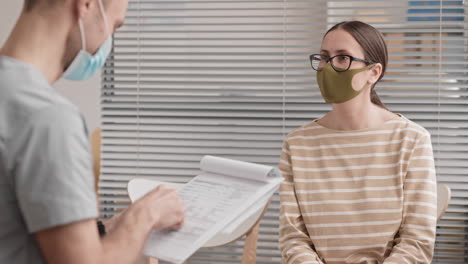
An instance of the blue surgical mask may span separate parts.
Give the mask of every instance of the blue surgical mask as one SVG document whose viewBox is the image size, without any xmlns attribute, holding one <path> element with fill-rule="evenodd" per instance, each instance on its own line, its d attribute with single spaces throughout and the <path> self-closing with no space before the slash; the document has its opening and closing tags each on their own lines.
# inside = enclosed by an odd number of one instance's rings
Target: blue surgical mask
<svg viewBox="0 0 468 264">
<path fill-rule="evenodd" d="M 101 69 L 105 63 L 107 58 L 111 52 L 112 48 L 112 34 L 109 34 L 109 36 L 106 40 L 100 47 L 97 52 L 93 55 L 86 51 L 86 41 L 84 27 L 82 22 L 80 19 L 79 25 L 82 42 L 82 48 L 76 56 L 72 62 L 63 75 L 64 79 L 77 81 L 86 80 L 90 78 L 95 75 L 97 71 Z M 109 30 L 107 18 L 102 4 L 102 0 L 98 0 L 106 29 Z"/>
</svg>

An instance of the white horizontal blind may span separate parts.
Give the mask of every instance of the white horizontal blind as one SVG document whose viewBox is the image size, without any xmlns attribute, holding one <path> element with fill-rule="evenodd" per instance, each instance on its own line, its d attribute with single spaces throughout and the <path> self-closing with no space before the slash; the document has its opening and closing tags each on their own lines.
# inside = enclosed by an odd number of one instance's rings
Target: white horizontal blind
<svg viewBox="0 0 468 264">
<path fill-rule="evenodd" d="M 468 33 L 467 4 L 463 1 L 411 1 L 403 0 L 385 1 L 265 0 L 261 1 L 245 0 L 132 0 L 130 4 L 125 26 L 115 34 L 114 50 L 104 69 L 102 96 L 103 143 L 100 194 L 103 216 L 110 215 L 127 205 L 126 184 L 131 178 L 140 177 L 176 182 L 186 182 L 199 172 L 199 161 L 203 155 L 209 154 L 276 166 L 285 133 L 324 114 L 331 108 L 323 102 L 316 84 L 315 75 L 309 64 L 308 55 L 318 51 L 323 33 L 336 22 L 353 19 L 363 20 L 380 29 L 386 37 L 390 54 L 390 65 L 384 81 L 377 86 L 378 93 L 390 109 L 400 113 L 426 127 L 432 135 L 439 182 L 447 183 L 452 189 L 452 201 L 447 213 L 439 225 L 434 263 L 468 263 Z M 277 195 L 261 224 L 256 263 L 279 263 L 280 254 L 277 248 L 279 200 Z M 189 263 L 240 263 L 243 242 L 237 242 L 224 247 L 202 250 L 190 259 Z"/>
</svg>

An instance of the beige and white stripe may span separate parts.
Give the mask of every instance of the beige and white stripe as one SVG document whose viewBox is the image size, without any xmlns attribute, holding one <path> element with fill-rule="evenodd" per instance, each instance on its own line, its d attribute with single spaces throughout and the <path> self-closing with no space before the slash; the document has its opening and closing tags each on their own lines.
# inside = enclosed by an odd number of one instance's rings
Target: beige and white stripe
<svg viewBox="0 0 468 264">
<path fill-rule="evenodd" d="M 403 117 L 387 122 L 379 128 L 356 131 L 337 131 L 323 127 L 314 121 L 290 133 L 285 141 L 279 166 L 285 180 L 281 187 L 280 247 L 283 264 L 310 263 L 402 263 L 429 263 L 432 258 L 435 237 L 436 217 L 436 182 L 432 146 L 429 133 L 425 129 Z"/>
</svg>

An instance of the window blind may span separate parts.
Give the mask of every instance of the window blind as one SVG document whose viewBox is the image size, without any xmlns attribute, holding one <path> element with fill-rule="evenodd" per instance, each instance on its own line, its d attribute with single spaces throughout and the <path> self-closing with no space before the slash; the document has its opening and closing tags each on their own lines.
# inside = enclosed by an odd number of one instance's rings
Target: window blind
<svg viewBox="0 0 468 264">
<path fill-rule="evenodd" d="M 448 184 L 452 190 L 452 202 L 438 226 L 434 263 L 468 263 L 468 21 L 466 1 L 410 1 L 288 0 L 130 0 L 125 26 L 115 33 L 113 51 L 104 68 L 102 78 L 102 164 L 99 188 L 102 217 L 108 217 L 129 204 L 126 189 L 128 180 L 137 177 L 184 183 L 198 174 L 200 157 L 207 154 L 277 166 L 283 138 L 289 131 L 325 114 L 330 108 L 321 98 L 315 78 L 315 73 L 310 67 L 308 55 L 319 51 L 323 33 L 335 23 L 345 20 L 361 20 L 371 24 L 383 32 L 389 48 L 390 64 L 384 79 L 376 88 L 384 103 L 393 111 L 402 114 L 425 127 L 431 133 L 439 182 Z M 279 263 L 278 229 L 279 199 L 277 194 L 261 223 L 256 263 Z M 238 241 L 227 246 L 199 250 L 188 263 L 240 263 L 243 241 Z"/>
</svg>

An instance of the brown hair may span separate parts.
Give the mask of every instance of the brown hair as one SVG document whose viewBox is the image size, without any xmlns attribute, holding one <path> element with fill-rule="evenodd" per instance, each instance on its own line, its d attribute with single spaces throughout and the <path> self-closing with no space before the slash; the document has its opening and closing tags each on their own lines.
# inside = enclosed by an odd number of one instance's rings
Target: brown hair
<svg viewBox="0 0 468 264">
<path fill-rule="evenodd" d="M 40 4 L 46 4 L 47 6 L 51 6 L 62 0 L 24 0 L 24 10 L 27 11 L 31 11 L 32 9 Z"/>
<path fill-rule="evenodd" d="M 24 10 L 27 12 L 32 10 L 32 9 L 40 4 L 44 4 L 48 6 L 49 7 L 54 5 L 63 0 L 24 0 Z M 107 6 L 107 1 L 103 1 L 104 8 L 108 7 Z"/>
<path fill-rule="evenodd" d="M 349 33 L 359 44 L 362 48 L 364 53 L 365 59 L 374 63 L 380 63 L 382 66 L 382 73 L 376 83 L 372 84 L 370 98 L 371 96 L 371 102 L 385 109 L 387 109 L 380 99 L 375 90 L 375 86 L 383 77 L 385 73 L 387 67 L 388 61 L 388 52 L 386 44 L 383 35 L 376 29 L 370 25 L 366 23 L 359 21 L 345 21 L 339 23 L 335 25 L 327 31 L 324 37 L 330 32 L 334 30 L 341 29 Z"/>
</svg>

